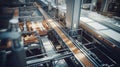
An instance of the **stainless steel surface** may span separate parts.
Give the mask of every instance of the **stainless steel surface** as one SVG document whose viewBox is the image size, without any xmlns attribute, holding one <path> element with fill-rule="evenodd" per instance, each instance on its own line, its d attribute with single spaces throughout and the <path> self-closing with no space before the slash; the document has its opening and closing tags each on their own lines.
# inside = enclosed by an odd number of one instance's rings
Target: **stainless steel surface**
<svg viewBox="0 0 120 67">
<path fill-rule="evenodd" d="M 81 17 L 81 20 L 83 23 L 87 24 L 89 28 L 91 28 L 91 29 L 93 28 L 94 31 L 97 32 L 99 35 L 100 36 L 102 34 L 98 33 L 98 31 L 106 35 L 107 37 L 110 37 L 111 39 L 115 40 L 115 41 L 120 42 L 120 39 L 119 39 L 120 33 L 115 31 L 114 29 L 112 29 L 104 25 L 100 24 L 99 22 L 95 21 L 87 17 Z M 93 27 L 91 28 L 91 27 Z M 104 38 L 104 36 L 103 37 Z M 106 37 L 105 38 L 106 38 Z"/>
<path fill-rule="evenodd" d="M 55 53 L 56 55 L 55 48 L 52 43 L 47 37 L 42 37 L 44 38 L 41 38 L 43 45 L 48 56 L 53 56 Z"/>
<path fill-rule="evenodd" d="M 72 30 L 74 30 L 78 29 L 79 22 L 80 18 L 79 19 L 81 11 L 82 0 L 67 0 L 66 2 L 67 6 L 66 19 L 66 27 L 67 27 Z"/>
<path fill-rule="evenodd" d="M 105 30 L 109 28 L 107 27 L 102 25 L 96 22 L 97 23 L 86 23 L 95 29 L 98 30 Z"/>
<path fill-rule="evenodd" d="M 119 42 L 120 42 L 120 33 L 117 32 L 112 30 L 105 30 L 101 31 L 101 32 L 113 39 Z"/>
</svg>

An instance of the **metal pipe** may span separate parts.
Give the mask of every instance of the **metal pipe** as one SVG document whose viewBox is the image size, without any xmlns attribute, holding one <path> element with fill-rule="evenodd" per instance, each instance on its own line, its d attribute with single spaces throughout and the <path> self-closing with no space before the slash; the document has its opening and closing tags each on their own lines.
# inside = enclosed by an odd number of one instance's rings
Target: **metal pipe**
<svg viewBox="0 0 120 67">
<path fill-rule="evenodd" d="M 52 52 L 48 52 L 46 53 L 45 53 L 33 56 L 27 57 L 26 59 L 34 58 L 39 56 L 43 56 L 49 53 L 53 53 Z M 69 49 L 62 49 L 64 50 L 55 51 L 56 53 L 64 51 L 67 51 Z"/>
</svg>

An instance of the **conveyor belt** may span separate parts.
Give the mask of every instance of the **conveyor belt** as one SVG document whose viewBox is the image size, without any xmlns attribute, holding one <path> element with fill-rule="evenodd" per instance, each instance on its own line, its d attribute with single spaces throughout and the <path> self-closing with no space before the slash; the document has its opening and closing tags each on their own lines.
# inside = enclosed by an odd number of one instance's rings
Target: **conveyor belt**
<svg viewBox="0 0 120 67">
<path fill-rule="evenodd" d="M 57 33 L 62 39 L 69 48 L 73 53 L 77 60 L 81 62 L 85 67 L 94 67 L 94 64 L 82 53 L 83 52 L 79 50 L 72 42 L 64 33 L 60 30 L 54 22 L 55 21 L 48 17 L 48 16 L 40 6 L 35 3 L 39 10 L 43 15 L 47 21 L 51 26 Z"/>
<path fill-rule="evenodd" d="M 92 20 L 86 17 L 82 17 L 80 18 L 81 20 L 80 27 L 81 27 L 93 35 L 98 39 L 109 45 L 114 48 L 116 48 L 114 47 L 120 48 L 120 37 L 119 39 L 120 34 L 117 32 L 111 29 L 110 28 L 103 25 L 94 21 L 95 20 Z"/>
<path fill-rule="evenodd" d="M 57 53 L 55 52 L 53 44 L 51 43 L 47 37 L 45 37 L 41 38 L 41 39 L 43 43 L 43 45 L 48 56 L 52 56 Z"/>
</svg>

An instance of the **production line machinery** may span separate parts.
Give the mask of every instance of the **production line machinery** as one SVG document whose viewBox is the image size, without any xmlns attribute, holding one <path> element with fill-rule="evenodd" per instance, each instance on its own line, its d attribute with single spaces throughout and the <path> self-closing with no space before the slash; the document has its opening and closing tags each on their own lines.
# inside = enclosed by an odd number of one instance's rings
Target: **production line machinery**
<svg viewBox="0 0 120 67">
<path fill-rule="evenodd" d="M 42 32 L 41 27 L 46 29 L 48 32 L 49 28 L 45 21 L 43 21 L 44 23 L 39 22 L 27 21 L 22 22 L 18 23 L 19 15 L 18 9 L 17 8 L 14 12 L 14 15 L 12 21 L 10 21 L 10 25 L 7 31 L 5 32 L 1 32 L 0 35 L 0 43 L 1 47 L 0 56 L 1 60 L 2 60 L 0 64 L 1 67 L 10 67 L 8 66 L 15 67 L 35 67 L 41 66 L 39 67 L 50 67 L 63 66 L 67 67 L 69 65 L 67 64 L 69 61 L 66 64 L 66 60 L 73 56 L 71 52 L 70 52 L 68 48 L 64 48 L 58 49 L 59 46 L 61 46 L 56 42 L 53 44 L 51 40 L 47 37 L 49 37 L 52 35 L 47 36 L 46 34 L 42 35 L 40 35 L 43 31 Z M 10 39 L 11 40 L 10 45 L 8 39 Z M 55 43 L 57 43 L 58 45 L 57 44 L 55 48 Z M 75 65 L 75 63 L 70 62 L 73 64 Z M 9 44 L 7 44 L 3 43 L 5 42 Z M 54 39 L 53 36 L 52 39 Z M 51 56 L 48 55 L 52 54 L 51 55 Z M 32 25 L 33 27 L 30 26 Z M 35 26 L 35 31 L 34 29 Z M 15 36 L 10 36 L 13 35 Z M 19 60 L 14 60 L 17 59 Z M 15 40 L 15 44 L 14 42 Z M 51 45 L 51 49 L 50 47 Z M 72 57 L 71 59 L 73 59 Z M 50 31 L 49 32 L 50 34 Z M 18 32 L 20 33 L 17 33 Z"/>
<path fill-rule="evenodd" d="M 119 53 L 120 55 L 119 50 L 119 38 L 115 36 L 119 36 L 119 33 L 115 31 L 111 27 L 112 25 L 107 27 L 105 26 L 107 25 L 103 26 L 105 25 L 101 23 L 105 23 L 104 22 L 100 23 L 98 23 L 95 21 L 89 19 L 89 17 L 87 20 L 87 17 L 81 17 L 80 27 L 84 30 L 82 30 L 83 32 L 81 36 L 81 33 L 76 34 L 76 36 L 71 36 L 76 40 L 80 40 L 80 41 L 82 44 L 83 45 L 89 50 L 87 51 L 92 51 L 93 53 L 97 55 L 97 56 L 101 61 L 101 62 L 105 63 L 105 66 L 114 66 L 116 67 L 116 65 L 119 66 L 119 61 L 120 63 L 119 59 L 120 61 L 119 55 L 120 57 Z M 59 22 L 59 23 L 56 24 L 59 24 L 60 23 L 58 20 L 56 20 L 57 19 L 60 19 L 58 18 L 53 18 L 54 17 L 50 15 L 56 22 Z M 47 11 L 44 7 L 46 7 L 45 5 L 41 5 L 41 7 L 45 9 L 47 13 Z M 114 32 L 110 34 L 111 33 L 107 34 L 107 30 L 108 31 Z M 64 27 L 60 25 L 60 29 L 61 28 L 63 29 Z M 37 2 L 40 4 L 41 4 L 41 2 Z M 47 14 L 51 13 L 52 15 L 52 12 L 50 12 Z M 109 24 L 107 22 L 104 24 Z M 64 29 L 67 33 L 69 31 L 67 31 Z M 110 26 L 110 29 L 111 29 L 113 30 L 110 30 L 109 29 Z M 106 31 L 103 31 L 104 29 Z M 79 36 L 80 38 L 80 39 L 78 38 Z M 77 29 L 80 30 L 82 29 Z M 101 33 L 102 30 L 103 32 Z M 82 37 L 82 42 L 81 40 Z M 115 52 L 117 53 L 112 53 Z M 107 59 L 102 59 L 105 58 Z M 116 35 L 113 35 L 114 34 Z M 114 36 L 111 36 L 112 35 Z M 79 39 L 76 39 L 77 38 Z M 114 39 L 116 40 L 113 40 Z"/>
<path fill-rule="evenodd" d="M 18 15 L 23 12 L 22 11 L 17 9 L 14 12 L 14 18 L 18 18 L 20 22 L 16 24 L 19 26 L 17 27 L 16 28 L 19 29 L 20 27 L 21 37 L 20 39 L 20 33 L 19 36 L 19 37 L 16 38 L 16 40 L 19 40 L 15 43 L 11 45 L 14 46 L 16 45 L 16 43 L 20 43 L 23 53 L 21 51 L 21 54 L 19 51 L 15 53 L 19 53 L 18 54 L 14 54 L 14 57 L 11 58 L 9 65 L 13 67 L 49 67 L 57 67 L 61 66 L 70 67 L 106 67 L 110 66 L 111 67 L 115 67 L 114 62 L 113 65 L 106 64 L 102 62 L 99 59 L 99 58 L 90 51 L 85 48 L 83 44 L 82 44 L 78 41 L 77 40 L 73 40 L 52 18 L 48 16 L 46 12 L 36 3 L 33 3 L 34 7 L 35 9 L 36 8 L 39 14 L 32 14 L 29 13 L 25 15 L 24 14 Z M 2 33 L 1 37 L 0 35 L 1 40 L 3 39 L 10 38 L 12 41 L 13 36 L 5 36 L 5 37 L 2 35 L 14 35 L 19 33 L 14 33 L 15 32 L 19 32 L 18 30 L 8 30 L 9 32 L 13 32 L 12 34 L 7 32 L 6 33 Z M 19 58 L 18 61 L 19 62 L 12 61 L 12 60 L 15 56 L 19 54 L 20 53 L 19 57 L 21 56 L 22 57 L 21 61 Z M 12 52 L 11 49 L 10 50 L 6 51 L 7 53 Z M 10 26 L 10 28 L 8 29 L 12 29 L 16 27 L 14 27 Z M 17 64 L 13 65 L 11 65 L 15 62 Z M 43 15 L 43 17 L 42 19 L 40 15 Z M 41 19 L 35 19 L 36 17 Z M 34 9 L 33 8 L 33 12 L 31 13 L 34 13 Z M 18 49 L 17 46 L 16 49 Z M 26 10 L 28 9 L 23 9 Z M 23 56 L 24 54 L 24 58 Z M 26 58 L 25 56 L 26 54 Z M 31 9 L 32 11 L 32 8 Z M 35 17 L 32 17 L 33 16 Z M 26 18 L 23 18 L 24 17 Z M 36 20 L 33 20 L 34 19 Z"/>
<path fill-rule="evenodd" d="M 97 62 L 94 60 L 93 62 L 93 58 L 91 61 L 90 57 L 86 56 L 83 52 L 82 54 L 82 51 L 77 48 L 79 47 L 76 47 L 75 43 L 71 43 L 74 41 L 70 41 L 69 38 L 68 39 L 64 31 L 64 34 L 62 31 L 64 30 L 60 30 L 62 29 L 56 24 L 54 20 L 53 20 L 49 17 L 47 15 L 41 8 L 38 4 L 37 6 L 38 8 L 45 18 L 49 24 L 55 31 L 58 36 L 59 34 L 59 36 L 62 40 L 68 47 L 73 53 L 73 54 L 78 61 L 83 65 L 81 66 L 87 66 L 85 67 L 90 66 L 90 67 L 99 66 L 99 63 L 97 66 Z M 84 55 L 84 58 L 81 58 L 81 55 L 83 57 Z M 102 65 L 102 64 L 101 63 L 101 65 Z"/>
</svg>

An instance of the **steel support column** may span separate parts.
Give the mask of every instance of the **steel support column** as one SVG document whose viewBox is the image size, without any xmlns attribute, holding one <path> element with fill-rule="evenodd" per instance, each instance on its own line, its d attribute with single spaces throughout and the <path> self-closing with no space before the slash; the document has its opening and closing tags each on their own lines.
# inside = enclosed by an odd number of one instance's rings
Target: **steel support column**
<svg viewBox="0 0 120 67">
<path fill-rule="evenodd" d="M 103 0 L 103 2 L 101 6 L 101 11 L 103 12 L 107 12 L 109 4 L 110 4 L 112 0 Z"/>
<path fill-rule="evenodd" d="M 52 9 L 51 2 L 48 2 L 48 11 L 51 11 Z"/>
<path fill-rule="evenodd" d="M 67 27 L 71 30 L 75 30 L 71 33 L 73 34 L 78 28 L 80 19 L 81 8 L 82 0 L 66 0 L 67 7 L 66 20 L 66 27 Z"/>
<path fill-rule="evenodd" d="M 90 8 L 90 11 L 92 11 L 96 5 L 97 1 L 98 0 L 92 0 Z"/>
<path fill-rule="evenodd" d="M 58 12 L 59 14 L 58 8 L 59 10 L 58 6 L 58 2 L 60 1 L 56 0 L 55 1 L 56 8 L 55 13 L 55 15 L 58 19 Z"/>
</svg>

